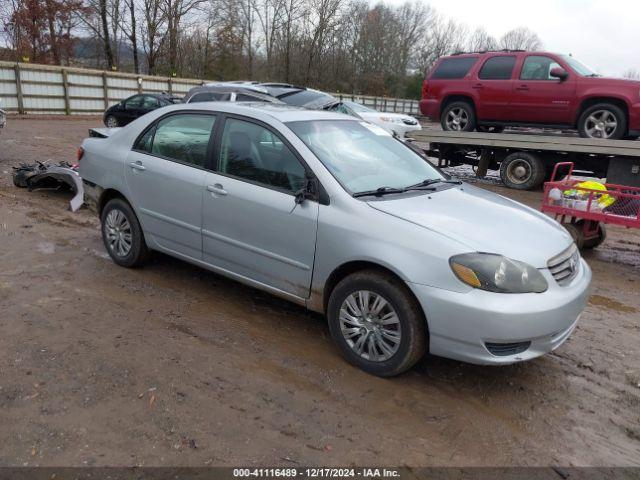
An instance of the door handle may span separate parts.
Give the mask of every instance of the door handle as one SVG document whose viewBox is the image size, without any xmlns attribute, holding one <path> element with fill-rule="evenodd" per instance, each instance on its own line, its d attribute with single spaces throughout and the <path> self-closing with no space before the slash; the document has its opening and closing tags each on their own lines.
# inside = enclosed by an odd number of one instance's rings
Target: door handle
<svg viewBox="0 0 640 480">
<path fill-rule="evenodd" d="M 480 89 L 484 88 L 484 85 L 481 83 L 478 83 L 474 84 L 472 88 L 476 89 Z"/>
<path fill-rule="evenodd" d="M 142 171 L 146 170 L 146 168 L 142 163 L 141 161 L 135 161 L 137 162 L 132 162 L 129 164 L 131 168 L 135 169 L 136 170 Z"/>
<path fill-rule="evenodd" d="M 516 86 L 516 90 L 523 91 L 528 91 L 529 89 L 530 88 L 526 85 L 521 85 L 517 87 Z"/>
<path fill-rule="evenodd" d="M 213 185 L 208 185 L 206 188 L 207 190 L 215 195 L 224 196 L 226 196 L 228 192 L 225 190 L 221 184 L 217 184 Z"/>
</svg>

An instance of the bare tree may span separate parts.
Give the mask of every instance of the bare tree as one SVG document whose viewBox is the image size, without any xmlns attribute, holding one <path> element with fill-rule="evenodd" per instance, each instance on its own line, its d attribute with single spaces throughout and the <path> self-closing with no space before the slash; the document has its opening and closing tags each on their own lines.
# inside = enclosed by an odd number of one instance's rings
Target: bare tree
<svg viewBox="0 0 640 480">
<path fill-rule="evenodd" d="M 474 52 L 478 52 L 494 50 L 498 49 L 498 43 L 496 39 L 492 36 L 488 34 L 484 28 L 477 28 L 469 37 L 467 41 L 467 50 Z"/>
<path fill-rule="evenodd" d="M 503 49 L 532 51 L 539 50 L 543 47 L 542 41 L 536 33 L 525 27 L 519 27 L 504 34 L 500 40 L 500 45 Z"/>
</svg>

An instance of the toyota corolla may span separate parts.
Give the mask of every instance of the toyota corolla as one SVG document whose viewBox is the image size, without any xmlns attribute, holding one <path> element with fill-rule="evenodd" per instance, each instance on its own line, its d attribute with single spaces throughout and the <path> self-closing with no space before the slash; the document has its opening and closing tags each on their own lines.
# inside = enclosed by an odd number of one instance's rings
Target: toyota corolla
<svg viewBox="0 0 640 480">
<path fill-rule="evenodd" d="M 115 263 L 125 267 L 141 266 L 151 251 L 163 252 L 325 314 L 335 343 L 345 358 L 365 371 L 382 376 L 392 376 L 411 368 L 426 352 L 477 364 L 505 364 L 531 359 L 559 347 L 572 332 L 585 305 L 592 274 L 567 232 L 556 222 L 523 205 L 448 177 L 382 128 L 341 114 L 268 104 L 200 103 L 170 106 L 152 112 L 120 129 L 110 129 L 84 141 L 78 155 L 86 192 L 100 215 L 105 248 Z"/>
</svg>

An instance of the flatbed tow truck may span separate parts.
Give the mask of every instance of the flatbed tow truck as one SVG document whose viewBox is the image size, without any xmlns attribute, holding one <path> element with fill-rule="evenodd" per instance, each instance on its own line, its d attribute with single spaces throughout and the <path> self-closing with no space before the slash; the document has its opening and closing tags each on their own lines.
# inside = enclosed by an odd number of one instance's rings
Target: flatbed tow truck
<svg viewBox="0 0 640 480">
<path fill-rule="evenodd" d="M 640 187 L 640 141 L 620 140 L 590 139 L 559 135 L 549 135 L 533 133 L 491 133 L 443 131 L 426 129 L 411 134 L 417 146 L 424 150 L 429 157 L 437 158 L 439 168 L 468 164 L 473 166 L 477 177 L 481 178 L 485 176 L 488 169 L 499 170 L 501 180 L 507 187 L 522 190 L 536 189 L 545 181 L 550 179 L 556 163 L 573 162 L 576 170 L 592 172 L 598 178 L 606 177 L 608 183 Z"/>
</svg>

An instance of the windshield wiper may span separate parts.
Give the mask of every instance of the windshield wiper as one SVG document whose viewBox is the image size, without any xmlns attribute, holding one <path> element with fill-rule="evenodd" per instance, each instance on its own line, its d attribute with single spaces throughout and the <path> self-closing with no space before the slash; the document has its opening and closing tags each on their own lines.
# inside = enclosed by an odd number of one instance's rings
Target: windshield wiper
<svg viewBox="0 0 640 480">
<path fill-rule="evenodd" d="M 463 182 L 459 180 L 454 180 L 432 179 L 427 179 L 419 183 L 406 187 L 405 191 L 406 190 L 422 189 L 423 187 L 427 187 L 439 183 L 454 184 L 459 185 Z"/>
<path fill-rule="evenodd" d="M 406 189 L 402 189 L 391 187 L 380 187 L 374 190 L 358 192 L 353 194 L 354 198 L 366 196 L 380 196 L 388 194 L 402 193 L 406 192 Z"/>
</svg>

